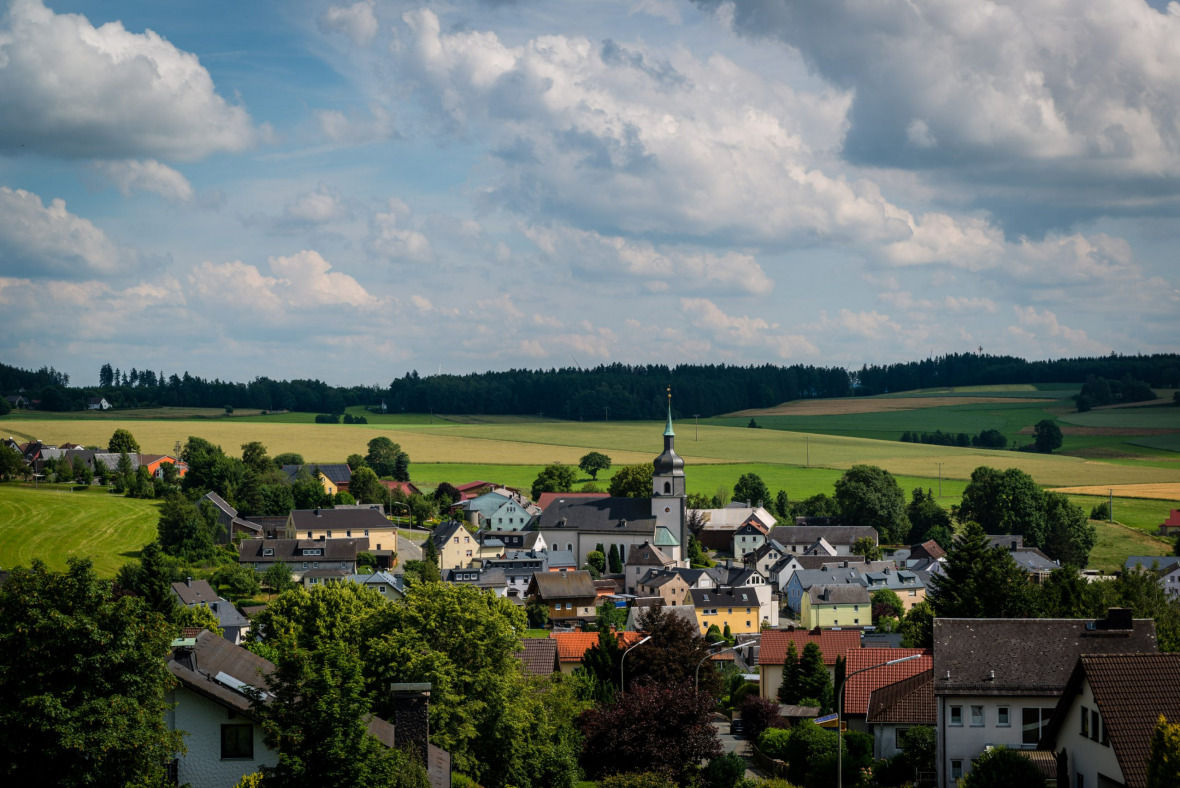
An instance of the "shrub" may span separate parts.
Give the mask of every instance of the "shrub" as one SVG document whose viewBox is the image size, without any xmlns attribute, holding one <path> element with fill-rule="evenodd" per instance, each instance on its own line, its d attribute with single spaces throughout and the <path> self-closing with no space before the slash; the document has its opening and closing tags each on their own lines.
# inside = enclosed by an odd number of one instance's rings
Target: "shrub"
<svg viewBox="0 0 1180 788">
<path fill-rule="evenodd" d="M 752 739 L 756 739 L 768 728 L 783 726 L 783 722 L 779 714 L 779 704 L 777 700 L 766 699 L 756 694 L 750 694 L 743 699 L 740 707 L 742 720 L 746 735 Z"/>
<path fill-rule="evenodd" d="M 974 764 L 971 771 L 963 781 L 964 788 L 1009 788 L 1013 786 L 1022 786 L 1022 788 L 1044 788 L 1046 783 L 1038 768 L 1022 752 L 1002 746 L 998 746 L 982 754 Z"/>
<path fill-rule="evenodd" d="M 768 757 L 783 760 L 787 760 L 787 753 L 788 743 L 790 739 L 791 731 L 784 728 L 767 728 L 758 738 L 756 743 L 759 750 Z"/>
<path fill-rule="evenodd" d="M 1094 507 L 1093 506 L 1088 519 L 1105 521 L 1110 519 L 1111 512 L 1110 511 L 1109 503 L 1104 502 Z"/>
<path fill-rule="evenodd" d="M 739 779 L 744 776 L 746 768 L 745 760 L 735 753 L 730 752 L 712 759 L 703 771 L 702 775 L 708 788 L 733 788 Z"/>
<path fill-rule="evenodd" d="M 631 773 L 611 775 L 598 781 L 599 788 L 677 788 L 676 783 L 669 777 L 653 772 Z"/>
</svg>

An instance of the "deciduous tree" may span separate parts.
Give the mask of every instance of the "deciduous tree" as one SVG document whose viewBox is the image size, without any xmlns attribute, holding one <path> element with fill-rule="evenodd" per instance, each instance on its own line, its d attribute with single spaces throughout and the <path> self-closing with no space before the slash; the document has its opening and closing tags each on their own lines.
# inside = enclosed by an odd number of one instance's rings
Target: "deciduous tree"
<svg viewBox="0 0 1180 788">
<path fill-rule="evenodd" d="M 900 542 L 909 534 L 910 526 L 906 511 L 904 494 L 892 475 L 879 467 L 867 465 L 854 465 L 835 484 L 835 498 L 842 517 L 848 525 L 871 526 L 877 530 L 879 541 L 886 544 L 895 544 Z"/>
<path fill-rule="evenodd" d="M 758 474 L 752 473 L 741 474 L 733 489 L 733 500 L 747 502 L 751 506 L 761 506 L 770 503 L 770 494 L 766 485 Z"/>
<path fill-rule="evenodd" d="M 1035 440 L 1034 445 L 1037 451 L 1043 453 L 1050 453 L 1063 445 L 1063 438 L 1061 430 L 1053 420 L 1046 419 L 1037 423 L 1034 427 Z"/>
<path fill-rule="evenodd" d="M 1044 788 L 1046 782 L 1038 767 L 1022 752 L 1000 745 L 984 752 L 974 762 L 971 770 L 963 780 L 964 788 L 1011 788 L 1016 785 L 1025 788 Z"/>
<path fill-rule="evenodd" d="M 611 497 L 627 497 L 646 498 L 652 495 L 652 480 L 654 471 L 652 463 L 622 466 L 611 478 L 608 490 Z"/>
<path fill-rule="evenodd" d="M 591 478 L 597 480 L 597 473 L 601 470 L 606 470 L 610 468 L 612 463 L 611 458 L 604 454 L 597 452 L 590 452 L 582 457 L 579 461 L 579 469 L 586 473 L 590 474 Z"/>
<path fill-rule="evenodd" d="M 1151 737 L 1147 765 L 1147 788 L 1169 788 L 1180 785 L 1180 724 L 1169 723 L 1163 715 L 1159 715 Z"/>
<path fill-rule="evenodd" d="M 108 442 L 108 452 L 113 453 L 121 453 L 136 454 L 140 452 L 140 445 L 129 430 L 122 428 L 117 428 L 113 433 Z"/>
<path fill-rule="evenodd" d="M 534 481 L 531 488 L 531 498 L 536 501 L 543 492 L 570 492 L 576 479 L 574 468 L 560 463 L 554 463 L 543 468 Z"/>
<path fill-rule="evenodd" d="M 924 490 L 920 487 L 913 490 L 911 500 L 907 507 L 907 515 L 911 525 L 907 540 L 908 544 L 919 544 L 932 540 L 936 542 L 944 549 L 950 548 L 954 533 L 953 523 L 949 514 L 935 499 L 931 490 Z"/>
</svg>

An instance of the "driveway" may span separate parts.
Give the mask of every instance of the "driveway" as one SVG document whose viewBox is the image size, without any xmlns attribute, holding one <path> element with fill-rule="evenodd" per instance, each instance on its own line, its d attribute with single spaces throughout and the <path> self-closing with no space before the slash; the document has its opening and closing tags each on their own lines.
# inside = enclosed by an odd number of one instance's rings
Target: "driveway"
<svg viewBox="0 0 1180 788">
<path fill-rule="evenodd" d="M 722 745 L 724 752 L 733 752 L 742 757 L 746 762 L 746 777 L 766 778 L 766 775 L 759 771 L 752 761 L 749 741 L 743 737 L 736 737 L 729 734 L 729 722 L 714 720 L 713 724 L 717 731 L 718 737 Z"/>
</svg>

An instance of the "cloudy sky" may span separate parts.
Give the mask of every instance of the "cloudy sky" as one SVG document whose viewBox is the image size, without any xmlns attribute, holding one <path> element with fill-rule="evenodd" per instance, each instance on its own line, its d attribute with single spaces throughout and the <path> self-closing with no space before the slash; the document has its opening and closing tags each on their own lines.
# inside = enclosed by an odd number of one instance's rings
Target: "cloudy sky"
<svg viewBox="0 0 1180 788">
<path fill-rule="evenodd" d="M 0 361 L 28 367 L 52 364 L 80 383 L 96 382 L 100 363 L 236 379 L 315 376 L 337 383 L 385 383 L 411 369 L 444 372 L 622 362 L 810 363 L 855 366 L 975 349 L 1037 358 L 1178 350 L 1180 338 L 1180 3 L 1157 0 L 630 0 L 413 3 L 378 0 L 0 0 Z"/>
</svg>

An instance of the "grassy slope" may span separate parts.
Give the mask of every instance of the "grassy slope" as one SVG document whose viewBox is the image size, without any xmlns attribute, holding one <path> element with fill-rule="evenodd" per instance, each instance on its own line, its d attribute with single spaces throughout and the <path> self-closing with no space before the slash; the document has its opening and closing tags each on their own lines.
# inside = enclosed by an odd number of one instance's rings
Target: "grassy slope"
<svg viewBox="0 0 1180 788">
<path fill-rule="evenodd" d="M 156 502 L 125 498 L 108 494 L 105 488 L 71 492 L 68 487 L 46 486 L 39 489 L 8 483 L 0 485 L 0 566 L 7 568 L 20 564 L 28 565 L 33 558 L 40 558 L 53 568 L 64 568 L 68 556 L 92 557 L 99 575 L 111 576 L 157 534 L 158 506 Z"/>
</svg>

